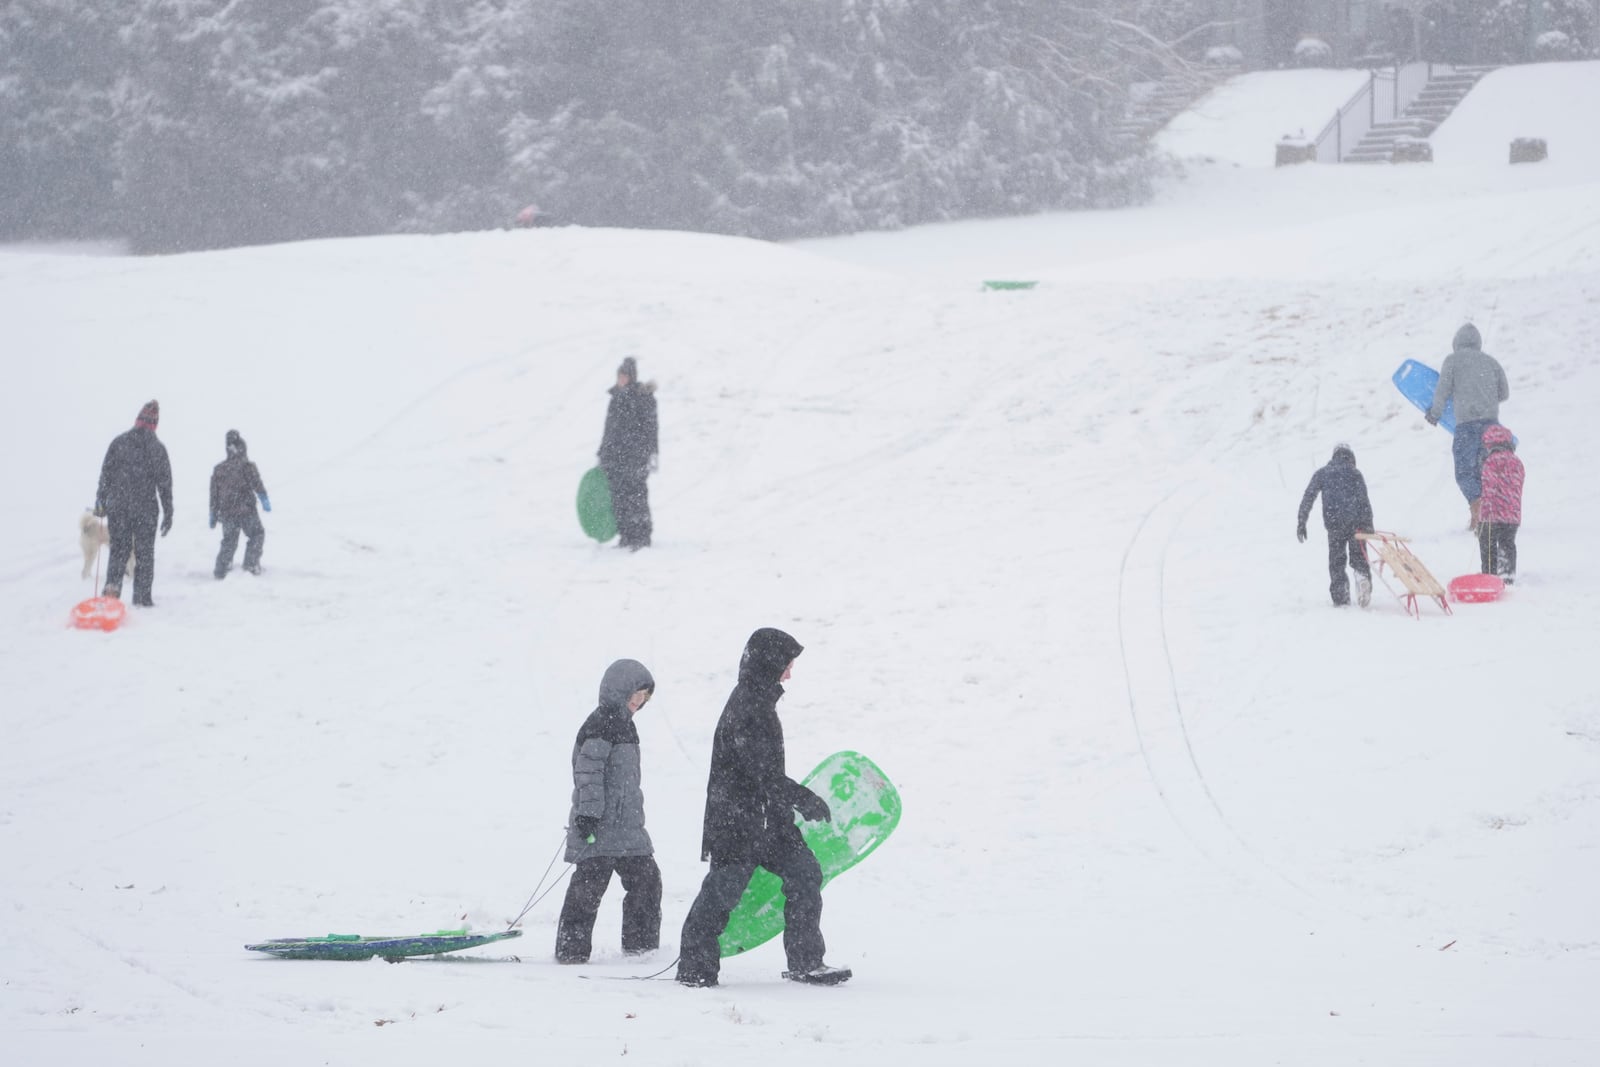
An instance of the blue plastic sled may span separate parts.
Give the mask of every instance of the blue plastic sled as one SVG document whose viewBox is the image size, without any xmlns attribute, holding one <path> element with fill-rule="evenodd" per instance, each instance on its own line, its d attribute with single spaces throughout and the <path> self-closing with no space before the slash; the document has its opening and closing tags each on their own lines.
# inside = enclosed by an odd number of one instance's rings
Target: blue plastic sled
<svg viewBox="0 0 1600 1067">
<path fill-rule="evenodd" d="M 476 934 L 460 929 L 413 936 L 387 937 L 364 937 L 353 934 L 330 934 L 324 937 L 274 939 L 244 946 L 247 950 L 261 952 L 290 959 L 365 960 L 376 956 L 392 961 L 417 956 L 441 954 L 521 936 L 522 930 L 513 930 Z"/>
<path fill-rule="evenodd" d="M 1401 394 L 1425 414 L 1431 406 L 1440 375 L 1438 371 L 1415 360 L 1407 359 L 1391 378 Z M 1453 400 L 1447 402 L 1438 425 L 1453 435 L 1455 426 Z"/>
</svg>

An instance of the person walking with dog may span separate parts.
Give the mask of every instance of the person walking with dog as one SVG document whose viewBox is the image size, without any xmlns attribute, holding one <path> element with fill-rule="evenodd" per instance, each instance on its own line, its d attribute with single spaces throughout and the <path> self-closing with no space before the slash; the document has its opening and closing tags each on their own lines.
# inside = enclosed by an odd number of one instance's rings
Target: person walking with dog
<svg viewBox="0 0 1600 1067">
<path fill-rule="evenodd" d="M 645 823 L 640 740 L 633 718 L 653 694 L 656 682 L 640 662 L 621 658 L 607 667 L 600 684 L 598 705 L 581 726 L 572 751 L 573 793 L 564 860 L 575 865 L 558 921 L 555 953 L 558 964 L 582 964 L 590 959 L 593 929 L 600 903 L 614 873 L 619 876 L 624 890 L 621 942 L 624 953 L 636 956 L 659 948 L 662 883 Z"/>
<path fill-rule="evenodd" d="M 223 527 L 222 540 L 214 568 L 214 577 L 221 581 L 232 567 L 240 534 L 244 533 L 247 539 L 242 569 L 259 576 L 265 534 L 257 509 L 258 500 L 263 510 L 271 512 L 271 504 L 257 467 L 248 457 L 246 443 L 238 431 L 229 429 L 225 436 L 226 459 L 214 467 L 210 485 L 210 510 L 209 527 L 214 529 L 220 521 Z"/>
<path fill-rule="evenodd" d="M 683 926 L 676 982 L 693 987 L 717 986 L 720 967 L 719 939 L 758 864 L 780 877 L 785 898 L 783 939 L 790 979 L 809 984 L 835 984 L 850 977 L 850 970 L 824 964 L 825 942 L 820 928 L 822 871 L 816 857 L 807 846 L 793 817 L 797 811 L 807 821 L 832 821 L 828 802 L 787 775 L 783 729 L 775 708 L 802 647 L 794 637 L 778 629 L 762 628 L 750 635 L 741 657 L 737 681 L 715 729 L 703 825 L 702 858 L 711 865 Z"/>
<path fill-rule="evenodd" d="M 119 598 L 130 555 L 135 559 L 133 605 L 153 608 L 154 551 L 157 532 L 164 538 L 169 532 L 173 521 L 172 473 L 168 453 L 156 434 L 160 414 L 158 401 L 152 400 L 141 408 L 133 428 L 113 438 L 104 458 L 96 495 L 95 514 L 107 518 L 109 530 L 108 576 L 102 592 L 106 596 Z"/>
<path fill-rule="evenodd" d="M 1454 335 L 1452 354 L 1444 359 L 1433 399 L 1424 419 L 1431 425 L 1438 425 L 1447 404 L 1453 401 L 1455 424 L 1452 446 L 1455 479 L 1470 508 L 1469 530 L 1478 528 L 1482 484 L 1480 475 L 1482 436 L 1487 427 L 1499 423 L 1499 404 L 1509 399 L 1509 385 L 1503 368 L 1496 359 L 1482 351 L 1481 335 L 1473 324 L 1467 322 Z"/>
<path fill-rule="evenodd" d="M 628 355 L 618 368 L 616 385 L 609 390 L 610 399 L 598 454 L 599 464 L 606 475 L 619 537 L 618 547 L 635 551 L 650 546 L 653 526 L 648 497 L 647 477 L 658 465 L 658 422 L 654 382 L 639 384 L 636 358 Z"/>
</svg>

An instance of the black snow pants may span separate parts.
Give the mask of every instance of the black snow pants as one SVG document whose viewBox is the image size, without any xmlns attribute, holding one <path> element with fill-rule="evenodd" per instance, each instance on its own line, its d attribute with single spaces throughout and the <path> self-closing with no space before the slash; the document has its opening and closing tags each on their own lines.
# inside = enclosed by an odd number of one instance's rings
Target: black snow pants
<svg viewBox="0 0 1600 1067">
<path fill-rule="evenodd" d="M 649 504 L 647 484 L 648 469 L 628 470 L 607 468 L 606 473 L 621 547 L 649 547 L 653 528 Z"/>
<path fill-rule="evenodd" d="M 713 857 L 710 869 L 687 916 L 680 941 L 679 980 L 716 978 L 721 967 L 718 940 L 758 864 L 780 877 L 785 898 L 783 942 L 790 972 L 808 971 L 822 965 L 826 946 L 820 929 L 822 872 L 815 856 L 805 844 L 798 827 L 792 825 L 768 834 L 758 845 L 754 857 L 746 861 L 720 862 Z"/>
<path fill-rule="evenodd" d="M 104 595 L 120 597 L 122 583 L 131 554 L 135 561 L 133 604 L 148 606 L 152 604 L 155 543 L 160 512 L 153 507 L 149 509 L 118 509 L 108 513 L 109 539 L 108 575 L 104 589 Z"/>
<path fill-rule="evenodd" d="M 1371 571 L 1365 555 L 1363 543 L 1354 538 L 1357 531 L 1328 529 L 1330 594 L 1335 605 L 1348 605 L 1350 601 L 1349 581 L 1346 573 L 1347 559 L 1349 568 L 1370 581 Z"/>
<path fill-rule="evenodd" d="M 264 546 L 264 529 L 257 512 L 253 508 L 249 511 L 222 518 L 223 533 L 219 552 L 214 569 L 214 576 L 218 579 L 224 578 L 227 572 L 231 569 L 241 531 L 245 534 L 247 541 L 243 563 L 245 570 L 252 570 L 258 567 Z"/>
<path fill-rule="evenodd" d="M 1510 523 L 1479 523 L 1478 534 L 1480 550 L 1481 572 L 1499 576 L 1509 581 L 1515 579 L 1517 556 L 1515 540 L 1519 525 Z"/>
<path fill-rule="evenodd" d="M 649 952 L 659 947 L 662 887 L 660 870 L 652 856 L 598 857 L 579 861 L 575 866 L 558 921 L 556 960 L 561 963 L 583 963 L 589 960 L 592 950 L 592 934 L 600 904 L 614 871 L 619 876 L 624 892 L 621 943 L 625 953 Z"/>
</svg>

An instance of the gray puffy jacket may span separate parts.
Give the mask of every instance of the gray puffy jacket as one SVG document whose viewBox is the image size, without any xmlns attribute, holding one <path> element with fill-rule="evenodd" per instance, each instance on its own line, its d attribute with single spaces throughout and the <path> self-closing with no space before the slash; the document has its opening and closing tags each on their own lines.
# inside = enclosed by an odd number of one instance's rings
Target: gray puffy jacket
<svg viewBox="0 0 1600 1067">
<path fill-rule="evenodd" d="M 625 659 L 614 662 L 605 672 L 600 686 L 599 705 L 585 721 L 576 738 L 572 758 L 574 786 L 565 857 L 567 863 L 591 858 L 653 855 L 653 845 L 645 827 L 645 819 L 639 737 L 626 703 L 637 689 L 654 689 L 654 679 L 646 668 L 636 661 Z M 593 845 L 587 844 L 571 823 L 580 815 L 600 819 Z"/>
<path fill-rule="evenodd" d="M 1504 370 L 1494 358 L 1481 350 L 1481 337 L 1478 330 L 1470 323 L 1461 327 L 1455 335 L 1452 354 L 1445 359 L 1429 412 L 1436 419 L 1442 416 L 1445 404 L 1453 399 L 1456 425 L 1480 421 L 1499 421 L 1498 403 L 1509 399 L 1509 386 Z"/>
</svg>

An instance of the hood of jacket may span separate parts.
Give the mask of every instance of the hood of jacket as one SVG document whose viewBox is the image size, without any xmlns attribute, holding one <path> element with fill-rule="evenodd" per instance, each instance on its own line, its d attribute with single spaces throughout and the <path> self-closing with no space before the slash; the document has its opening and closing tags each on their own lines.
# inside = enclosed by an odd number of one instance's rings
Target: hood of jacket
<svg viewBox="0 0 1600 1067">
<path fill-rule="evenodd" d="M 767 685 L 776 685 L 791 662 L 803 651 L 803 647 L 795 638 L 783 631 L 773 628 L 762 628 L 755 631 L 748 640 L 742 654 L 739 669 L 740 681 L 752 681 Z"/>
<path fill-rule="evenodd" d="M 1459 328 L 1453 339 L 1453 349 L 1458 350 L 1468 349 L 1481 350 L 1481 336 L 1474 324 L 1468 323 Z"/>
<path fill-rule="evenodd" d="M 1348 444 L 1340 444 L 1335 447 L 1330 460 L 1330 465 L 1356 467 L 1356 460 L 1353 451 Z"/>
<path fill-rule="evenodd" d="M 599 706 L 611 708 L 626 708 L 629 698 L 639 689 L 655 690 L 655 683 L 652 675 L 640 662 L 630 659 L 621 659 L 612 663 L 605 671 L 599 687 Z"/>
<path fill-rule="evenodd" d="M 1505 448 L 1514 449 L 1513 435 L 1507 427 L 1497 424 L 1485 428 L 1481 438 L 1483 446 L 1488 449 Z"/>
</svg>

